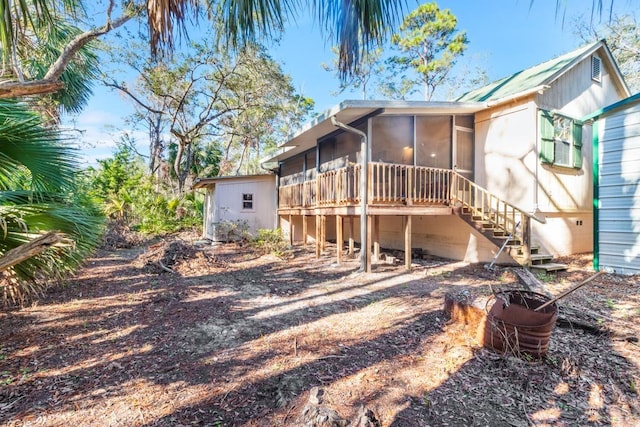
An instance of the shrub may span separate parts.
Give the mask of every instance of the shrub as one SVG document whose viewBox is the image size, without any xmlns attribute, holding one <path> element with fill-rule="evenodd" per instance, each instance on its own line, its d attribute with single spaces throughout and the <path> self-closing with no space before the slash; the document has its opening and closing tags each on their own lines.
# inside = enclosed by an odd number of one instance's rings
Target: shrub
<svg viewBox="0 0 640 427">
<path fill-rule="evenodd" d="M 291 247 L 287 241 L 282 236 L 280 229 L 259 229 L 256 236 L 251 239 L 252 246 L 263 253 L 269 253 L 282 258 L 289 258 L 293 256 L 293 252 Z"/>
</svg>

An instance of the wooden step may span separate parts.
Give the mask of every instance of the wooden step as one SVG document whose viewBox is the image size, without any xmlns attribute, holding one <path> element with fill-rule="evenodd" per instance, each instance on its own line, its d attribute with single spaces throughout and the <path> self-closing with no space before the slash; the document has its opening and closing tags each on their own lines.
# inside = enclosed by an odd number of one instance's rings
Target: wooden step
<svg viewBox="0 0 640 427">
<path fill-rule="evenodd" d="M 530 258 L 531 260 L 532 265 L 537 265 L 545 263 L 552 260 L 554 256 L 547 254 L 531 254 Z"/>
<path fill-rule="evenodd" d="M 508 241 L 510 242 L 506 245 L 508 246 L 521 246 L 521 242 L 518 238 L 514 238 L 507 235 L 494 235 L 494 239 L 501 241 L 509 240 Z"/>
<path fill-rule="evenodd" d="M 541 264 L 538 264 L 532 265 L 531 264 L 530 269 L 541 270 L 543 270 L 547 272 L 554 271 L 562 271 L 567 270 L 568 266 L 566 264 L 556 263 L 545 263 Z"/>
</svg>

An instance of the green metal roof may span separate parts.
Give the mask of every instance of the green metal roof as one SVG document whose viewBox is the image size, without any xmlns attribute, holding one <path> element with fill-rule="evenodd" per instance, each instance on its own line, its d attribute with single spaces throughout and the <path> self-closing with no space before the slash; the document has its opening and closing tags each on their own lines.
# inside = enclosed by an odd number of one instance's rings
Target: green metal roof
<svg viewBox="0 0 640 427">
<path fill-rule="evenodd" d="M 558 57 L 514 74 L 491 83 L 485 86 L 466 93 L 456 99 L 456 101 L 479 102 L 486 102 L 498 100 L 516 95 L 525 93 L 539 87 L 548 85 L 567 70 L 573 65 L 583 59 L 585 55 L 591 54 L 601 46 L 606 46 L 602 40 L 597 42 L 590 44 Z"/>
</svg>

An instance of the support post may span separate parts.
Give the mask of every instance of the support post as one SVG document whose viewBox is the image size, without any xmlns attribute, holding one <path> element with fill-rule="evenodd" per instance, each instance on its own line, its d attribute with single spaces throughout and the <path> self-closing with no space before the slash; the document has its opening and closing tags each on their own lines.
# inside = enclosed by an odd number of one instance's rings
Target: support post
<svg viewBox="0 0 640 427">
<path fill-rule="evenodd" d="M 378 214 L 373 217 L 373 257 L 378 263 L 380 260 L 380 231 L 379 233 L 380 218 Z"/>
<path fill-rule="evenodd" d="M 293 225 L 292 216 L 290 213 L 288 217 L 289 227 L 289 243 L 292 247 L 294 240 L 294 229 Z"/>
<path fill-rule="evenodd" d="M 354 238 L 354 218 L 353 216 L 349 216 L 349 242 L 348 253 L 351 257 L 354 253 L 354 249 L 355 245 Z"/>
<path fill-rule="evenodd" d="M 531 222 L 529 216 L 525 215 L 522 215 L 521 223 L 522 229 L 522 251 L 525 258 L 524 261 L 524 265 L 529 266 L 531 265 Z"/>
<path fill-rule="evenodd" d="M 366 267 L 365 271 L 368 273 L 372 272 L 371 263 L 370 245 L 365 242 L 371 242 L 371 238 L 372 228 L 371 223 L 372 221 L 371 216 L 367 216 L 367 220 L 366 233 L 360 233 L 365 235 L 367 239 L 364 239 L 363 246 L 361 247 L 361 251 L 364 255 L 366 259 Z"/>
<path fill-rule="evenodd" d="M 303 248 L 306 249 L 308 241 L 307 239 L 308 237 L 308 216 L 303 214 L 302 219 L 303 223 L 302 227 L 303 227 L 302 231 L 303 237 Z"/>
<path fill-rule="evenodd" d="M 324 252 L 326 249 L 326 215 L 321 215 L 321 252 Z"/>
<path fill-rule="evenodd" d="M 336 248 L 337 264 L 341 263 L 343 252 L 343 217 L 339 215 L 336 215 Z"/>
<path fill-rule="evenodd" d="M 315 215 L 315 242 L 316 258 L 319 258 L 321 255 L 321 224 L 320 217 L 319 215 Z"/>
<path fill-rule="evenodd" d="M 405 217 L 404 237 L 405 245 L 405 266 L 407 270 L 411 270 L 412 256 L 412 251 L 411 253 L 412 245 L 412 216 L 409 215 Z"/>
</svg>

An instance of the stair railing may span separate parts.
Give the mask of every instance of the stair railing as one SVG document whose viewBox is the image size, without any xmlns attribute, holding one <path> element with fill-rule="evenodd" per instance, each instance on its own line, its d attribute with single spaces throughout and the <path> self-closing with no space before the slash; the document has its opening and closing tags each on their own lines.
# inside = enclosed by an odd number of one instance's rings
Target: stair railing
<svg viewBox="0 0 640 427">
<path fill-rule="evenodd" d="M 546 221 L 507 202 L 455 171 L 452 171 L 450 193 L 451 205 L 459 207 L 465 212 L 470 214 L 474 219 L 487 223 L 492 228 L 503 233 L 504 236 L 511 236 L 512 240 L 518 241 L 522 248 L 522 254 L 525 258 L 527 265 L 530 260 L 530 239 L 531 235 L 530 220 L 532 219 L 542 223 Z"/>
</svg>

